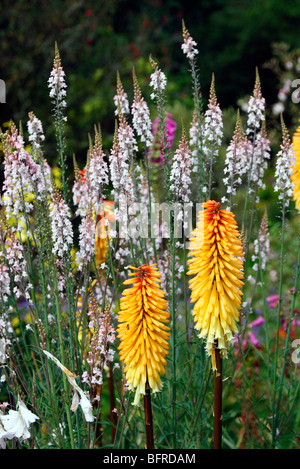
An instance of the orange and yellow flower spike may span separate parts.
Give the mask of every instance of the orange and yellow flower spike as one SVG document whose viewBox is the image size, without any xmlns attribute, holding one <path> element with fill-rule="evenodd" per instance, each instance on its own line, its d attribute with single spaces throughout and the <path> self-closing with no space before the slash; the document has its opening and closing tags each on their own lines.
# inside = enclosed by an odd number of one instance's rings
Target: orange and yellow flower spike
<svg viewBox="0 0 300 469">
<path fill-rule="evenodd" d="M 195 303 L 193 312 L 195 323 L 195 329 L 199 331 L 199 337 L 206 339 L 206 349 L 212 360 L 212 368 L 216 371 L 215 347 L 219 348 L 221 357 L 226 358 L 228 346 L 232 341 L 234 333 L 238 332 L 236 324 L 239 320 L 239 312 L 242 294 L 241 289 L 243 285 L 243 249 L 235 218 L 232 212 L 225 210 L 221 210 L 221 204 L 214 201 L 209 201 L 203 204 L 204 210 L 199 212 L 197 227 L 193 232 L 190 241 L 190 254 L 188 275 L 195 275 L 189 282 L 191 290 L 191 301 Z"/>
<path fill-rule="evenodd" d="M 138 405 L 141 395 L 145 395 L 145 387 L 147 382 L 154 393 L 162 389 L 161 375 L 165 373 L 166 359 L 168 352 L 169 327 L 165 324 L 169 322 L 168 304 L 164 298 L 165 294 L 160 287 L 160 273 L 156 266 L 143 264 L 138 268 L 128 266 L 134 272 L 129 274 L 131 278 L 125 281 L 124 285 L 133 285 L 128 289 L 124 290 L 120 305 L 118 336 L 120 340 L 120 359 L 126 364 L 124 369 L 129 389 L 136 391 L 134 405 Z"/>
<path fill-rule="evenodd" d="M 295 155 L 295 165 L 293 169 L 292 178 L 291 176 L 292 181 L 294 184 L 293 194 L 293 198 L 295 202 L 296 209 L 300 212 L 300 125 L 299 125 L 296 130 L 293 136 L 292 140 L 292 144 Z"/>
</svg>

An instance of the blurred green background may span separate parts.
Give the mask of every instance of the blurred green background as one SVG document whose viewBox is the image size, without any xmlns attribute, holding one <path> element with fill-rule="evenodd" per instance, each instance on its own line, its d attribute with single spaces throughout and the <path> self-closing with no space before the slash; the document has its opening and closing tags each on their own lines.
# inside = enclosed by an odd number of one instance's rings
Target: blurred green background
<svg viewBox="0 0 300 469">
<path fill-rule="evenodd" d="M 251 93 L 254 85 L 255 67 L 259 66 L 263 93 L 270 109 L 277 99 L 281 70 L 264 66 L 266 62 L 274 60 L 274 43 L 287 43 L 285 54 L 300 48 L 300 36 L 297 29 L 300 13 L 300 0 L 256 0 L 202 0 L 195 2 L 172 0 L 147 0 L 135 1 L 121 0 L 99 1 L 17 0 L 1 2 L 0 30 L 1 48 L 0 78 L 5 80 L 7 89 L 7 103 L 0 105 L 0 124 L 12 119 L 17 123 L 22 120 L 24 127 L 29 111 L 33 111 L 42 121 L 47 138 L 45 148 L 49 163 L 55 162 L 56 151 L 47 82 L 52 67 L 55 40 L 59 48 L 68 86 L 68 142 L 67 151 L 71 156 L 74 151 L 79 162 L 83 164 L 88 146 L 88 133 L 93 131 L 94 124 L 100 122 L 103 130 L 104 142 L 109 148 L 114 128 L 114 108 L 113 97 L 115 93 L 117 69 L 130 100 L 133 94 L 131 72 L 134 65 L 144 95 L 150 105 L 149 76 L 152 70 L 148 60 L 151 53 L 168 77 L 168 93 L 171 106 L 170 110 L 176 119 L 186 112 L 188 120 L 192 106 L 191 82 L 186 58 L 181 52 L 182 34 L 182 17 L 188 29 L 198 44 L 199 52 L 198 61 L 204 100 L 208 96 L 211 74 L 215 73 L 218 99 L 223 110 L 233 108 L 232 117 L 240 100 Z M 287 114 L 288 125 L 293 124 L 299 116 Z M 280 119 L 275 116 L 275 128 Z"/>
</svg>

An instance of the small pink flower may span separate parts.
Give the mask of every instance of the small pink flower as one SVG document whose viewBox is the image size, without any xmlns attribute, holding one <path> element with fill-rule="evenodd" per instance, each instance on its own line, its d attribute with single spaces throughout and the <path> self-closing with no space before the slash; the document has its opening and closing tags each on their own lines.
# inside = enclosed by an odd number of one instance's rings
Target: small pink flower
<svg viewBox="0 0 300 469">
<path fill-rule="evenodd" d="M 259 341 L 253 332 L 250 332 L 249 335 L 249 339 L 252 344 L 256 347 L 259 347 L 260 346 L 260 342 Z"/>
<path fill-rule="evenodd" d="M 264 324 L 265 321 L 263 317 L 261 316 L 258 317 L 258 318 L 249 324 L 249 327 L 254 327 Z"/>
<path fill-rule="evenodd" d="M 278 305 L 279 295 L 274 295 L 267 297 L 267 299 L 266 300 L 269 305 L 270 308 L 273 308 L 277 306 Z"/>
</svg>

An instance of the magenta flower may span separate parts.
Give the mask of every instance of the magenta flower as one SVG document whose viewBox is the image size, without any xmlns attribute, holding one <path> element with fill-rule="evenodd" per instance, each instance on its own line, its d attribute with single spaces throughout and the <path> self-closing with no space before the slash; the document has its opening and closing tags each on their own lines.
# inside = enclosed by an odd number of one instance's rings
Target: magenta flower
<svg viewBox="0 0 300 469">
<path fill-rule="evenodd" d="M 250 323 L 249 322 L 249 327 L 256 327 L 260 325 L 264 324 L 265 321 L 263 317 L 261 316 L 260 315 L 257 319 Z"/>
<path fill-rule="evenodd" d="M 274 308 L 278 305 L 278 301 L 279 297 L 278 295 L 272 295 L 268 297 L 267 296 L 266 300 L 270 308 Z"/>
<path fill-rule="evenodd" d="M 249 336 L 248 334 L 249 340 L 252 344 L 253 345 L 258 348 L 260 345 L 260 343 L 256 336 L 253 332 L 249 332 Z"/>
<path fill-rule="evenodd" d="M 164 162 L 163 147 L 162 141 L 160 140 L 158 135 L 159 133 L 159 122 L 158 117 L 153 121 L 152 127 L 153 139 L 154 137 L 152 146 L 149 151 L 148 155 L 153 163 L 160 164 Z M 172 114 L 168 113 L 166 120 L 166 126 L 165 130 L 166 130 L 168 142 L 168 151 L 172 147 L 174 140 L 177 127 L 176 122 L 172 118 Z"/>
</svg>

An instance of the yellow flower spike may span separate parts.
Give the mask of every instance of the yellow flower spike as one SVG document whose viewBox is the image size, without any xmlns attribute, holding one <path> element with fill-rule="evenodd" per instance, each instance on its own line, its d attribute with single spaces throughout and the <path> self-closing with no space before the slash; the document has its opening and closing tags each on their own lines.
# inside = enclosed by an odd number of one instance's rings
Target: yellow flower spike
<svg viewBox="0 0 300 469">
<path fill-rule="evenodd" d="M 296 209 L 300 212 L 300 125 L 299 125 L 294 134 L 292 139 L 292 143 L 295 154 L 296 159 L 295 160 L 295 165 L 293 169 L 292 178 L 291 176 L 292 181 L 294 184 L 293 194 L 293 198 L 295 202 Z"/>
<path fill-rule="evenodd" d="M 119 314 L 118 337 L 120 341 L 120 358 L 125 364 L 125 376 L 130 389 L 136 391 L 133 405 L 139 405 L 140 396 L 145 394 L 147 381 L 153 392 L 159 392 L 162 388 L 162 383 L 160 375 L 165 373 L 166 357 L 168 353 L 169 327 L 164 324 L 168 324 L 170 315 L 167 310 L 168 304 L 164 298 L 165 293 L 159 288 L 160 274 L 156 266 L 144 264 L 138 268 L 129 266 L 128 268 L 133 269 L 134 273 L 129 274 L 131 278 L 123 283 L 130 287 L 123 292 Z"/>
<path fill-rule="evenodd" d="M 221 357 L 226 358 L 228 346 L 232 342 L 233 334 L 238 332 L 237 325 L 242 294 L 241 289 L 244 284 L 242 280 L 244 276 L 243 271 L 243 253 L 242 244 L 233 213 L 226 210 L 221 210 L 221 204 L 214 201 L 209 201 L 203 204 L 204 210 L 199 212 L 197 227 L 193 232 L 190 241 L 190 254 L 188 275 L 195 275 L 189 282 L 191 290 L 191 301 L 195 304 L 193 312 L 196 330 L 199 331 L 199 337 L 206 340 L 206 349 L 212 360 L 212 368 L 216 371 L 215 346 L 220 350 Z"/>
</svg>

